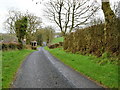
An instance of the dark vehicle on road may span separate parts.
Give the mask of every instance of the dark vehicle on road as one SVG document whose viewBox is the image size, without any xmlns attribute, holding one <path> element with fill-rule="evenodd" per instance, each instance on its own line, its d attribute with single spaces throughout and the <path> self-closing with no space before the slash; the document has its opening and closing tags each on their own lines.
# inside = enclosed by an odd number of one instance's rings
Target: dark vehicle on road
<svg viewBox="0 0 120 90">
<path fill-rule="evenodd" d="M 35 50 L 37 49 L 37 41 L 31 41 L 31 48 Z"/>
</svg>

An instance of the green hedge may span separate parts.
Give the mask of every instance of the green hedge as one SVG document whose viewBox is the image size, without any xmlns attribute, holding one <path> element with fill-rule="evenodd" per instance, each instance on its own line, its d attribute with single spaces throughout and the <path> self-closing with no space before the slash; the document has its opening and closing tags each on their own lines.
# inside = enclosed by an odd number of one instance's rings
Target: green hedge
<svg viewBox="0 0 120 90">
<path fill-rule="evenodd" d="M 15 43 L 2 43 L 2 49 L 3 51 L 8 50 L 12 50 L 17 49 L 21 50 L 23 48 L 21 44 Z"/>
<path fill-rule="evenodd" d="M 78 30 L 75 32 L 73 32 L 65 36 L 64 43 L 64 50 L 69 51 L 73 53 L 79 53 L 84 55 L 87 54 L 92 54 L 98 57 L 102 57 L 105 52 L 109 53 L 110 55 L 110 57 L 115 57 L 119 58 L 120 56 L 120 38 L 119 40 L 120 36 L 120 26 L 117 25 L 119 24 L 113 24 L 109 25 L 110 29 L 105 32 L 107 32 L 106 37 L 107 37 L 105 41 L 104 25 L 102 24 L 93 26 L 83 29 Z M 116 25 L 118 26 L 115 26 Z"/>
</svg>

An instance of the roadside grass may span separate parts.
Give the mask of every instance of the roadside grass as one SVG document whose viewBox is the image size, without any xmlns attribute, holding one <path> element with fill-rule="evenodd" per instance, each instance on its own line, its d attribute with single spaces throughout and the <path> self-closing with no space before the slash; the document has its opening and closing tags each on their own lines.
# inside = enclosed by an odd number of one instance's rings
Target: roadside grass
<svg viewBox="0 0 120 90">
<path fill-rule="evenodd" d="M 2 52 L 2 88 L 10 88 L 10 86 L 12 82 L 14 79 L 16 73 L 18 69 L 24 60 L 26 56 L 30 54 L 30 53 L 34 51 L 32 50 L 15 50 L 11 51 L 6 51 Z"/>
<path fill-rule="evenodd" d="M 41 47 L 42 46 L 38 45 L 37 48 Z"/>
<path fill-rule="evenodd" d="M 55 38 L 52 40 L 52 44 L 56 43 L 63 42 L 64 38 L 62 37 L 57 37 L 59 38 Z"/>
<path fill-rule="evenodd" d="M 76 54 L 68 53 L 63 50 L 61 49 L 63 48 L 50 49 L 47 47 L 44 48 L 49 51 L 54 56 L 64 63 L 72 68 L 77 71 L 88 77 L 102 85 L 106 87 L 113 88 L 118 88 L 118 68 L 119 66 L 108 63 L 104 65 L 101 65 L 97 63 L 95 62 L 98 61 L 103 58 L 97 58 L 93 56 L 86 56 L 78 54 Z"/>
</svg>

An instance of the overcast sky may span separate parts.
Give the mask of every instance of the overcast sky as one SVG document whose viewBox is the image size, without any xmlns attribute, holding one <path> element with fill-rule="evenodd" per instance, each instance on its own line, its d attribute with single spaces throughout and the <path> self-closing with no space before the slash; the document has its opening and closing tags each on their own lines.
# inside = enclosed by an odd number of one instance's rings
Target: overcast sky
<svg viewBox="0 0 120 90">
<path fill-rule="evenodd" d="M 46 9 L 44 7 L 44 3 L 49 0 L 41 0 L 42 1 L 42 4 L 36 4 L 36 2 L 35 1 L 41 1 L 39 0 L 35 0 L 34 1 L 34 2 L 31 0 L 0 0 L 0 33 L 5 33 L 6 31 L 4 29 L 3 22 L 5 21 L 6 17 L 7 13 L 8 15 L 8 10 L 13 9 L 19 10 L 23 12 L 25 12 L 27 10 L 31 13 L 33 13 L 38 16 L 41 17 L 44 24 L 45 25 L 52 25 L 51 22 L 49 22 L 46 18 L 45 16 L 44 18 L 44 14 L 43 9 Z M 112 4 L 113 6 L 113 2 L 120 1 L 120 0 L 110 0 L 110 1 Z M 99 1 L 101 0 L 97 0 Z"/>
</svg>

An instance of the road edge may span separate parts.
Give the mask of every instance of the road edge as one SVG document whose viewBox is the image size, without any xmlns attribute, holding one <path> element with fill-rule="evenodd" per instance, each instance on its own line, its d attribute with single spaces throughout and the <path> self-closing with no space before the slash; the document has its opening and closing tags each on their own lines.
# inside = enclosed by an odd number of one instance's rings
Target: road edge
<svg viewBox="0 0 120 90">
<path fill-rule="evenodd" d="M 54 63 L 49 59 L 55 59 L 56 60 L 67 67 L 79 74 L 85 78 L 89 80 L 100 87 L 101 88 L 106 89 L 104 88 L 109 88 L 105 86 L 96 81 L 85 75 L 80 72 L 77 71 L 68 65 L 65 64 L 58 59 L 54 56 L 48 51 L 43 48 L 42 49 L 46 56 L 47 53 L 50 57 L 51 55 L 51 58 L 48 58 L 53 65 Z M 68 79 L 68 78 L 62 73 L 64 77 Z M 58 70 L 60 73 L 60 70 L 55 66 Z M 78 88 L 80 87 L 75 87 Z M 73 83 L 73 85 L 74 85 L 74 84 Z M 76 86 L 76 85 L 75 84 L 75 86 Z"/>
</svg>

